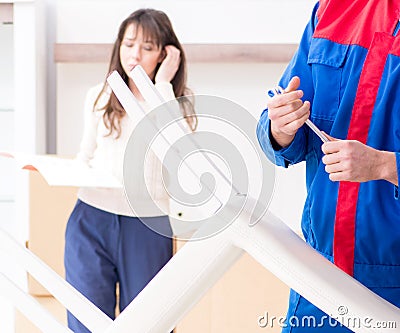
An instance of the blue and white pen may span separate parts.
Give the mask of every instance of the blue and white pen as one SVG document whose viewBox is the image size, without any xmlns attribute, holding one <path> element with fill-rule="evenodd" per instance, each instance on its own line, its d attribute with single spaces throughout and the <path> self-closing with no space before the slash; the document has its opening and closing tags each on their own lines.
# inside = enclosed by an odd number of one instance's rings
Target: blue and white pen
<svg viewBox="0 0 400 333">
<path fill-rule="evenodd" d="M 310 127 L 310 128 L 324 143 L 329 141 L 329 140 L 324 133 L 321 132 L 315 124 L 314 125 L 310 119 L 307 119 L 305 122 L 306 125 Z M 279 86 L 276 87 L 268 91 L 268 96 L 271 97 L 272 97 L 278 94 L 283 94 L 284 92 L 284 90 Z"/>
</svg>

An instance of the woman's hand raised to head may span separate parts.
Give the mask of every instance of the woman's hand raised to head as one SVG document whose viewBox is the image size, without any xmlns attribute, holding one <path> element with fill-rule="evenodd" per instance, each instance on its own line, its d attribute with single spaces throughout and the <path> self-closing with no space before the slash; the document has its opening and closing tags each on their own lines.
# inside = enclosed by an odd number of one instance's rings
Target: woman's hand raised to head
<svg viewBox="0 0 400 333">
<path fill-rule="evenodd" d="M 155 83 L 166 82 L 171 82 L 175 75 L 178 69 L 181 60 L 180 53 L 179 49 L 172 45 L 167 45 L 164 50 L 165 52 L 165 56 L 156 74 L 155 79 Z"/>
</svg>

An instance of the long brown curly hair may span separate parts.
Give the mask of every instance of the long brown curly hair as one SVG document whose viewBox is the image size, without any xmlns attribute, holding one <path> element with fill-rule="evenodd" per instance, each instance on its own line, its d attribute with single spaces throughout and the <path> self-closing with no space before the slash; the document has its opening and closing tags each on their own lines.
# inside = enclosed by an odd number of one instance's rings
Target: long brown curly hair
<svg viewBox="0 0 400 333">
<path fill-rule="evenodd" d="M 120 59 L 120 48 L 127 27 L 134 23 L 135 29 L 141 28 L 146 39 L 153 40 L 159 48 L 163 48 L 167 45 L 172 45 L 180 50 L 180 62 L 179 67 L 174 77 L 171 82 L 175 96 L 179 101 L 183 115 L 192 131 L 196 129 L 198 121 L 194 109 L 192 101 L 187 96 L 192 94 L 186 85 L 187 75 L 186 58 L 183 48 L 174 31 L 171 22 L 168 17 L 164 12 L 158 10 L 145 8 L 137 10 L 128 16 L 120 25 L 117 38 L 114 44 L 107 77 L 114 71 L 118 72 L 128 86 L 129 78 L 123 69 Z M 104 110 L 103 120 L 109 131 L 108 136 L 115 132 L 117 133 L 116 138 L 121 134 L 120 122 L 126 113 L 119 101 L 112 91 L 108 101 L 100 110 Z M 95 101 L 93 108 L 95 110 L 102 94 L 106 92 L 108 84 L 106 80 L 102 89 Z M 156 66 L 156 74 L 160 65 L 160 64 Z"/>
</svg>

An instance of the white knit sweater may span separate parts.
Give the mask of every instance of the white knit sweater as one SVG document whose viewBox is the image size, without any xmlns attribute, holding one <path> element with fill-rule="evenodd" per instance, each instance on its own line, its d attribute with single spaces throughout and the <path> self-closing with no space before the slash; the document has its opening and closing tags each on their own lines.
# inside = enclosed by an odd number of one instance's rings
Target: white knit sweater
<svg viewBox="0 0 400 333">
<path fill-rule="evenodd" d="M 123 164 L 125 148 L 135 125 L 135 121 L 131 119 L 126 115 L 121 119 L 121 136 L 116 140 L 115 135 L 107 136 L 109 130 L 104 126 L 103 117 L 104 110 L 93 109 L 94 102 L 102 87 L 102 83 L 90 89 L 87 94 L 84 110 L 84 133 L 77 159 L 89 164 L 92 167 L 98 167 L 113 174 L 122 184 L 123 180 Z M 135 198 L 134 211 L 131 208 L 126 197 L 123 189 L 95 188 L 80 188 L 78 194 L 78 198 L 87 204 L 108 212 L 120 215 L 145 217 L 148 216 L 159 216 L 161 211 L 153 209 L 154 205 L 144 199 L 143 193 L 147 184 L 151 196 L 159 208 L 167 215 L 169 210 L 169 199 L 162 183 L 161 173 L 162 165 L 154 153 L 150 152 L 145 168 L 145 184 L 139 181 L 134 193 L 130 193 L 130 198 Z M 168 83 L 160 83 L 155 86 L 166 101 L 171 100 L 175 98 L 172 85 Z M 103 94 L 98 104 L 99 108 L 103 107 L 107 101 L 110 92 Z M 143 108 L 149 108 L 144 101 Z"/>
</svg>

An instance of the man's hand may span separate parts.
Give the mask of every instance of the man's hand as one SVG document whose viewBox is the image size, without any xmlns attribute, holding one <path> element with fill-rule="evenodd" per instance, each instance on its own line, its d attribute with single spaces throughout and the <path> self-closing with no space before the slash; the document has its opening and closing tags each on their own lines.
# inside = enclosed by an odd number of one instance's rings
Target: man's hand
<svg viewBox="0 0 400 333">
<path fill-rule="evenodd" d="M 300 98 L 304 95 L 301 90 L 297 90 L 300 85 L 300 79 L 297 77 L 293 77 L 290 81 L 286 89 L 284 94 L 276 95 L 269 100 L 267 104 L 268 110 L 268 115 L 271 121 L 271 133 L 276 142 L 282 147 L 287 147 L 292 142 L 297 131 L 303 125 L 310 115 L 310 104 L 307 100 L 304 104 Z"/>
<path fill-rule="evenodd" d="M 332 140 L 322 145 L 322 151 L 327 155 L 323 156 L 322 161 L 325 165 L 325 169 L 329 176 L 330 180 L 335 181 L 367 182 L 368 181 L 381 179 L 386 180 L 398 186 L 397 168 L 396 165 L 396 157 L 393 152 L 381 151 L 375 149 L 355 140 L 338 140 L 328 136 Z"/>
</svg>

